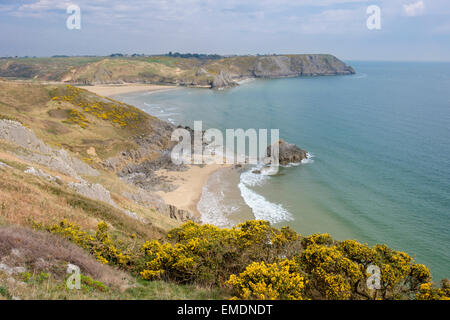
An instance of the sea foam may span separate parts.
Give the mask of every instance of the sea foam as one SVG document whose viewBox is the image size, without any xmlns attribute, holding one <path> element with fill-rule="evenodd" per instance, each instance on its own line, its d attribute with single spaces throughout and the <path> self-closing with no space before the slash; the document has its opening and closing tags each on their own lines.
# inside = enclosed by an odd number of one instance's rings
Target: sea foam
<svg viewBox="0 0 450 320">
<path fill-rule="evenodd" d="M 307 157 L 300 162 L 294 163 L 290 163 L 286 165 L 281 166 L 287 168 L 294 166 L 298 166 L 302 164 L 309 164 L 314 163 L 314 155 L 310 153 L 307 153 L 306 155 Z"/>
<path fill-rule="evenodd" d="M 241 174 L 241 179 L 238 185 L 241 192 L 241 195 L 247 205 L 251 208 L 256 219 L 261 219 L 266 220 L 272 223 L 278 223 L 284 221 L 289 221 L 293 220 L 293 215 L 280 204 L 273 203 L 267 200 L 265 197 L 250 189 L 250 187 L 260 186 L 266 183 L 270 178 L 270 174 L 264 174 L 268 171 L 263 170 L 263 164 L 260 164 Z M 309 164 L 314 162 L 312 153 L 307 153 L 307 158 L 302 160 L 300 163 L 291 163 L 282 167 L 288 167 L 297 166 L 301 164 Z M 262 173 L 252 173 L 255 169 L 260 171 Z"/>
<path fill-rule="evenodd" d="M 235 224 L 227 217 L 239 209 L 239 207 L 226 203 L 224 193 L 222 189 L 224 186 L 221 180 L 215 175 L 214 179 L 219 179 L 219 180 L 212 182 L 208 181 L 203 188 L 202 195 L 200 200 L 197 205 L 197 209 L 201 214 L 201 219 L 202 223 L 211 224 L 221 227 L 231 227 Z M 220 186 L 219 190 L 214 190 L 213 185 L 214 183 Z"/>
<path fill-rule="evenodd" d="M 250 189 L 249 187 L 259 186 L 264 184 L 270 177 L 269 175 L 252 173 L 252 171 L 256 169 L 262 169 L 262 164 L 241 174 L 241 178 L 238 187 L 240 189 L 241 195 L 245 202 L 252 210 L 255 219 L 259 219 L 266 220 L 272 223 L 276 223 L 293 220 L 292 215 L 280 204 L 273 203 L 269 201 L 263 196 Z"/>
</svg>

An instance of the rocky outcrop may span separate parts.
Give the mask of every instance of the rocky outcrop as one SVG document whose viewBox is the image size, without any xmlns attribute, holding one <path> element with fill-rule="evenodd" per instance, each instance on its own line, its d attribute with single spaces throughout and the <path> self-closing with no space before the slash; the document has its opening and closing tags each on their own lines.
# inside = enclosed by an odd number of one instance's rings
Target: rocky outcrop
<svg viewBox="0 0 450 320">
<path fill-rule="evenodd" d="M 279 77 L 283 77 L 294 76 L 298 75 L 298 71 L 292 69 L 289 57 L 285 56 L 272 56 L 268 57 L 264 57 L 258 58 L 256 62 L 254 67 L 253 74 L 256 77 L 270 78 Z"/>
<path fill-rule="evenodd" d="M 172 205 L 168 205 L 168 211 L 167 211 L 170 218 L 183 222 L 190 220 L 200 223 L 200 220 L 190 212 L 186 210 L 183 210 L 179 209 Z"/>
<path fill-rule="evenodd" d="M 355 73 L 352 67 L 348 66 L 332 55 L 290 55 L 286 56 L 270 56 L 258 57 L 255 62 L 253 69 L 253 76 L 259 78 L 277 78 L 286 77 L 309 76 L 332 75 L 346 75 Z"/>
<path fill-rule="evenodd" d="M 23 172 L 30 174 L 40 177 L 52 182 L 57 182 L 58 184 L 62 184 L 61 178 L 57 176 L 53 176 L 46 173 L 43 170 L 34 168 L 35 167 L 29 167 Z"/>
<path fill-rule="evenodd" d="M 73 189 L 78 193 L 86 197 L 94 200 L 98 200 L 109 204 L 112 206 L 117 208 L 117 206 L 111 198 L 109 191 L 99 184 L 93 184 L 89 183 L 84 180 L 79 181 L 81 182 L 68 182 L 68 186 Z"/>
<path fill-rule="evenodd" d="M 269 56 L 247 57 L 244 61 L 238 57 L 223 60 L 223 67 L 219 66 L 221 69 L 219 75 L 215 77 L 211 85 L 212 88 L 219 88 L 237 86 L 242 79 L 257 78 L 277 78 L 307 76 L 338 75 L 347 75 L 356 73 L 352 67 L 348 66 L 337 58 L 331 55 L 310 54 L 312 55 L 279 55 Z"/>
<path fill-rule="evenodd" d="M 126 215 L 136 220 L 138 220 L 144 223 L 149 223 L 146 219 L 139 217 L 136 213 L 126 209 L 122 209 L 115 203 L 111 197 L 110 192 L 104 187 L 100 184 L 91 184 L 84 180 L 80 180 L 82 181 L 76 183 L 70 182 L 67 185 L 81 195 L 91 199 L 104 202 L 122 211 Z"/>
<path fill-rule="evenodd" d="M 278 140 L 279 156 L 279 164 L 286 165 L 292 163 L 298 163 L 307 158 L 308 156 L 306 151 L 298 147 L 294 144 L 287 143 L 282 139 Z M 267 147 L 267 153 L 268 157 L 271 157 L 271 152 L 272 146 Z"/>
<path fill-rule="evenodd" d="M 194 221 L 199 222 L 199 220 L 195 215 L 188 211 L 179 209 L 172 205 L 167 205 L 161 197 L 154 193 L 146 191 L 142 189 L 139 189 L 135 192 L 132 193 L 124 192 L 121 194 L 130 200 L 131 200 L 145 207 L 155 209 L 159 212 L 166 215 L 171 218 L 179 221 L 184 222 L 190 220 Z"/>
<path fill-rule="evenodd" d="M 178 171 L 187 169 L 184 165 L 175 165 L 171 160 L 170 153 L 165 151 L 162 155 L 153 160 L 145 160 L 139 163 L 131 163 L 125 166 L 117 173 L 120 178 L 125 181 L 148 191 L 162 191 L 169 192 L 174 190 L 175 186 L 171 183 L 163 176 L 157 175 L 156 172 L 161 169 L 165 169 L 173 171 Z"/>
<path fill-rule="evenodd" d="M 160 212 L 164 212 L 167 209 L 164 200 L 158 195 L 154 193 L 146 191 L 140 188 L 133 192 L 122 192 L 122 195 L 126 198 L 144 207 L 148 208 L 155 209 Z"/>
<path fill-rule="evenodd" d="M 0 161 L 0 168 L 11 169 L 12 169 L 12 167 Z"/>
<path fill-rule="evenodd" d="M 80 179 L 79 175 L 88 175 L 95 176 L 99 174 L 97 170 L 94 169 L 77 158 L 71 155 L 65 149 L 54 149 L 46 145 L 44 142 L 37 138 L 33 131 L 25 127 L 19 122 L 10 120 L 0 119 L 0 138 L 8 142 L 19 146 L 23 148 L 23 150 L 16 150 L 17 155 L 22 159 L 44 165 L 52 170 L 57 171 L 70 176 L 76 179 Z"/>
<path fill-rule="evenodd" d="M 176 126 L 158 119 L 151 123 L 152 130 L 150 134 L 132 137 L 133 142 L 137 145 L 137 149 L 124 150 L 117 155 L 102 162 L 103 167 L 108 170 L 119 172 L 121 176 L 137 171 L 132 168 L 145 160 L 151 159 L 157 161 L 150 164 L 153 168 L 157 168 L 160 165 L 169 166 L 171 162 L 167 150 L 170 150 L 171 148 L 176 142 L 171 141 L 171 135 Z"/>
<path fill-rule="evenodd" d="M 205 75 L 209 75 L 209 73 L 203 68 L 199 68 L 196 73 L 197 78 L 199 76 Z"/>
<path fill-rule="evenodd" d="M 3 263 L 0 263 L 0 270 L 1 272 L 5 272 L 6 274 L 11 275 L 22 273 L 26 271 L 25 267 L 11 267 Z"/>
<path fill-rule="evenodd" d="M 220 71 L 220 74 L 214 78 L 211 84 L 211 88 L 219 88 L 232 87 L 238 85 L 238 83 L 233 80 L 231 76 L 226 72 L 224 71 Z"/>
</svg>

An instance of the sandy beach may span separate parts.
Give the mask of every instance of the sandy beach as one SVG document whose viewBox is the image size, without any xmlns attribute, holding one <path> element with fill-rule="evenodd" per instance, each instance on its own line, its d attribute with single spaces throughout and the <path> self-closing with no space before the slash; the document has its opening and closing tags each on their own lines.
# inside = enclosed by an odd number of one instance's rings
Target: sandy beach
<svg viewBox="0 0 450 320">
<path fill-rule="evenodd" d="M 221 169 L 230 167 L 232 165 L 226 164 L 212 164 L 201 167 L 197 165 L 192 165 L 185 171 L 168 171 L 164 169 L 158 171 L 157 174 L 165 176 L 177 186 L 177 189 L 171 192 L 166 192 L 160 191 L 156 193 L 161 196 L 166 203 L 173 205 L 180 209 L 187 210 L 200 217 L 200 213 L 197 208 L 197 204 L 202 196 L 203 188 L 211 174 Z"/>
<path fill-rule="evenodd" d="M 221 169 L 231 167 L 229 164 L 212 164 L 201 167 L 197 165 L 190 165 L 187 171 L 169 171 L 162 169 L 157 171 L 158 175 L 166 176 L 177 188 L 171 192 L 160 191 L 156 193 L 161 196 L 166 203 L 176 206 L 177 208 L 189 211 L 200 217 L 200 213 L 197 208 L 197 204 L 202 196 L 203 188 L 211 174 Z M 104 85 L 82 86 L 82 88 L 103 96 L 111 97 L 115 95 L 134 92 L 169 90 L 179 88 L 176 86 L 171 86 L 139 84 L 125 84 L 123 85 Z"/>
<path fill-rule="evenodd" d="M 116 95 L 134 92 L 153 91 L 157 91 L 173 89 L 179 88 L 176 86 L 163 85 L 143 84 L 121 84 L 117 85 L 102 85 L 82 86 L 79 87 L 100 95 L 110 97 Z"/>
</svg>

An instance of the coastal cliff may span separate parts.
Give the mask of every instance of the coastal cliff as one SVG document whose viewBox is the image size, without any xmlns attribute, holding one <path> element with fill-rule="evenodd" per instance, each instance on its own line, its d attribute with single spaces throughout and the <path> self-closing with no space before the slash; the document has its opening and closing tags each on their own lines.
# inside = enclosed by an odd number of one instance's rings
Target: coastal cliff
<svg viewBox="0 0 450 320">
<path fill-rule="evenodd" d="M 277 78 L 307 76 L 342 75 L 347 75 L 355 73 L 352 67 L 348 66 L 334 56 L 330 55 L 310 54 L 312 55 L 284 55 L 268 56 L 246 57 L 235 57 L 231 58 L 227 61 L 217 61 L 212 63 L 209 67 L 210 73 L 217 74 L 211 84 L 212 88 L 221 87 L 237 86 L 240 80 L 255 78 Z"/>
<path fill-rule="evenodd" d="M 251 56 L 240 56 L 224 57 L 220 59 L 204 59 L 163 56 L 135 57 L 85 57 L 0 59 L 0 77 L 31 79 L 37 79 L 49 81 L 57 81 L 80 85 L 138 83 L 157 84 L 212 88 L 220 88 L 236 86 L 241 81 L 254 78 L 276 78 L 305 76 L 346 75 L 354 73 L 354 69 L 332 55 L 326 54 L 294 54 L 292 55 Z"/>
</svg>

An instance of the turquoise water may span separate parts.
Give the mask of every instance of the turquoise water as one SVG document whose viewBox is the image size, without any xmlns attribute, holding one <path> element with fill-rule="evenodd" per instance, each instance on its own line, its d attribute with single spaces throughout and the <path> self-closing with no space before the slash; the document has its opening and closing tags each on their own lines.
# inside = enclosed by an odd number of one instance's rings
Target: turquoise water
<svg viewBox="0 0 450 320">
<path fill-rule="evenodd" d="M 289 224 L 301 233 L 328 232 L 338 239 L 353 238 L 370 244 L 383 243 L 416 256 L 416 261 L 429 265 L 436 280 L 450 275 L 450 120 L 450 64 L 436 63 L 349 62 L 357 71 L 357 75 L 267 80 L 257 80 L 232 89 L 217 91 L 197 89 L 183 89 L 157 93 L 124 94 L 118 98 L 142 108 L 148 112 L 175 123 L 191 125 L 193 120 L 203 120 L 204 128 L 280 128 L 280 137 L 305 149 L 314 156 L 312 163 L 282 169 L 279 175 L 265 179 L 263 183 L 249 188 L 270 203 L 279 205 L 291 214 L 293 220 L 280 222 L 279 225 Z"/>
</svg>

